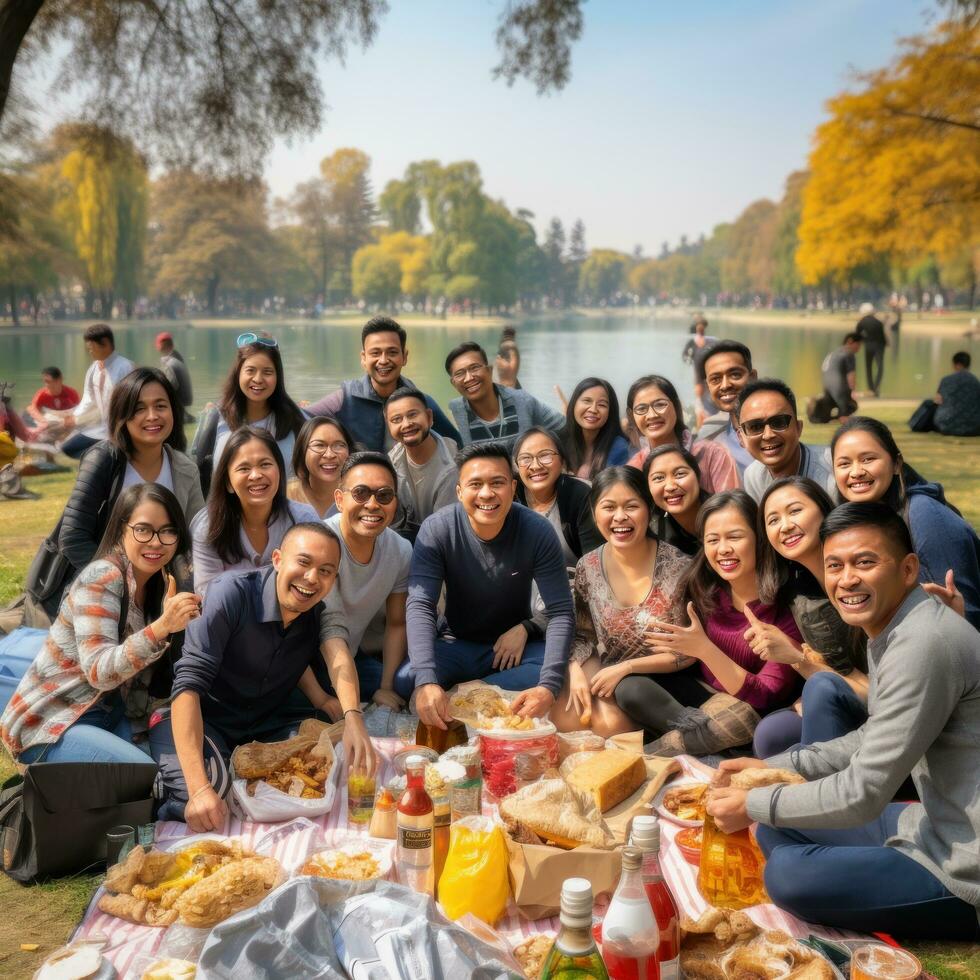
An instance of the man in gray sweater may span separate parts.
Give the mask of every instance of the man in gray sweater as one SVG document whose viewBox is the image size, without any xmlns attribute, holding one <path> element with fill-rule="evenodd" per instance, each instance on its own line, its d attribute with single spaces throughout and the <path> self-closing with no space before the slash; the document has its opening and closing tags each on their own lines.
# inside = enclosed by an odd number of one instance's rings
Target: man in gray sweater
<svg viewBox="0 0 980 980">
<path fill-rule="evenodd" d="M 899 515 L 881 503 L 846 503 L 827 516 L 821 526 L 827 591 L 844 620 L 867 633 L 869 670 L 868 720 L 861 728 L 832 741 L 799 747 L 765 761 L 740 759 L 724 762 L 706 808 L 723 831 L 731 832 L 758 820 L 757 840 L 767 858 L 764 883 L 775 904 L 804 919 L 836 927 L 887 932 L 901 937 L 974 940 L 980 936 L 977 915 L 980 904 L 980 793 L 980 634 L 956 611 L 958 595 L 953 589 L 939 602 L 918 586 L 918 563 L 907 526 Z M 726 785 L 733 771 L 757 766 L 794 770 L 808 781 L 801 785 L 780 784 L 745 790 Z M 921 803 L 892 803 L 901 784 L 911 774 Z"/>
</svg>

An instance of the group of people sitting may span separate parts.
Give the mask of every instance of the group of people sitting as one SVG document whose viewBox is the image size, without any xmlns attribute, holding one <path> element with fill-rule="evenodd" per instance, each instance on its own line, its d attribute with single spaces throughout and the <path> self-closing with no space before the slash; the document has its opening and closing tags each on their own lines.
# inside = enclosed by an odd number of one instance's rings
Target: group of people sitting
<svg viewBox="0 0 980 980">
<path fill-rule="evenodd" d="M 613 385 L 592 376 L 576 385 L 563 415 L 521 388 L 495 383 L 486 351 L 469 341 L 449 352 L 444 367 L 458 395 L 446 413 L 402 374 L 408 354 L 402 326 L 377 316 L 362 328 L 362 375 L 304 410 L 287 395 L 281 354 L 274 338 L 242 334 L 220 404 L 202 414 L 190 456 L 185 454 L 181 408 L 168 378 L 155 368 L 137 367 L 114 384 L 108 408 L 108 438 L 88 448 L 55 538 L 73 571 L 46 599 L 53 621 L 43 647 L 0 718 L 0 737 L 17 762 L 155 759 L 164 789 L 160 815 L 205 832 L 225 825 L 229 753 L 243 741 L 279 739 L 309 715 L 343 720 L 347 758 L 357 767 L 376 764 L 361 706 L 413 707 L 424 724 L 443 729 L 451 720 L 447 690 L 477 678 L 512 692 L 515 712 L 607 736 L 643 728 L 650 753 L 742 756 L 723 762 L 719 782 L 749 754 L 804 774 L 809 783 L 748 792 L 719 787 L 709 808 L 724 830 L 759 822 L 769 893 L 778 904 L 814 922 L 924 936 L 976 938 L 980 887 L 976 777 L 980 759 L 980 540 L 942 493 L 906 463 L 885 424 L 855 415 L 836 430 L 829 449 L 805 444 L 794 394 L 781 380 L 758 377 L 748 347 L 721 339 L 703 353 L 704 379 L 716 412 L 691 434 L 675 386 L 663 375 L 644 375 L 629 388 L 624 421 Z M 892 802 L 910 774 L 919 803 Z"/>
</svg>

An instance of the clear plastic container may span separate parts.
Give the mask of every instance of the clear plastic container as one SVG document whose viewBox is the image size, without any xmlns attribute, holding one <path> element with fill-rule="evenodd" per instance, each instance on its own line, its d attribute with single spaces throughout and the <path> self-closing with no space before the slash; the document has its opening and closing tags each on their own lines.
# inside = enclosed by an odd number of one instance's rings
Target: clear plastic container
<svg viewBox="0 0 980 980">
<path fill-rule="evenodd" d="M 541 752 L 547 768 L 558 767 L 558 740 L 556 732 L 529 732 L 485 733 L 480 735 L 484 785 L 488 793 L 497 799 L 501 799 L 517 790 L 516 759 L 517 755 Z"/>
</svg>

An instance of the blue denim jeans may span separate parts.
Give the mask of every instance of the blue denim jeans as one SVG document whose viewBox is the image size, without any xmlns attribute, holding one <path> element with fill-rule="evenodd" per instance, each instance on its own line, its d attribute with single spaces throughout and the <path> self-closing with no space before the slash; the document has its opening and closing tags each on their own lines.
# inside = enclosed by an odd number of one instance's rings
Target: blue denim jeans
<svg viewBox="0 0 980 980">
<path fill-rule="evenodd" d="M 501 671 L 494 671 L 492 666 L 494 657 L 493 645 L 457 639 L 437 638 L 435 642 L 435 654 L 438 683 L 445 689 L 465 681 L 480 679 L 508 691 L 524 691 L 538 684 L 544 657 L 545 643 L 541 641 L 526 643 L 520 665 Z M 409 699 L 415 686 L 415 676 L 410 660 L 406 659 L 398 670 L 395 680 L 395 690 L 401 697 Z"/>
<path fill-rule="evenodd" d="M 78 763 L 99 762 L 146 763 L 150 761 L 148 753 L 133 744 L 131 725 L 124 712 L 124 705 L 117 693 L 113 692 L 88 710 L 53 743 L 33 745 L 19 755 L 17 761 L 23 764 L 38 762 L 74 762 Z"/>
<path fill-rule="evenodd" d="M 758 825 L 756 838 L 766 858 L 765 886 L 774 904 L 809 922 L 864 932 L 885 932 L 900 938 L 975 940 L 980 936 L 975 908 L 948 891 L 928 870 L 885 841 L 896 834 L 899 815 L 907 804 L 889 804 L 878 819 L 857 828 L 842 830 L 796 830 Z"/>
<path fill-rule="evenodd" d="M 76 432 L 71 435 L 61 446 L 61 452 L 73 459 L 79 459 L 86 450 L 99 441 L 83 434 Z"/>
</svg>

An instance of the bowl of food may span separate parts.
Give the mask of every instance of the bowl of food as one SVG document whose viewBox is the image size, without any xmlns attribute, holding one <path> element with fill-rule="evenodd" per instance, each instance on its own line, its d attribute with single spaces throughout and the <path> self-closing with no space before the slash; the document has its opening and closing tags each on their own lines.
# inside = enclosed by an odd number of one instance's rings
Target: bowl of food
<svg viewBox="0 0 980 980">
<path fill-rule="evenodd" d="M 675 842 L 685 859 L 694 866 L 700 866 L 703 826 L 686 827 L 677 833 Z"/>
<path fill-rule="evenodd" d="M 309 855 L 297 871 L 297 875 L 306 875 L 344 881 L 365 881 L 385 878 L 391 871 L 393 864 L 393 847 L 391 843 L 384 844 L 368 839 L 358 839 L 341 845 L 321 850 Z"/>
<path fill-rule="evenodd" d="M 683 779 L 668 783 L 654 796 L 653 807 L 661 816 L 682 827 L 700 827 L 704 822 L 706 795 L 709 783 L 690 779 Z"/>
</svg>

